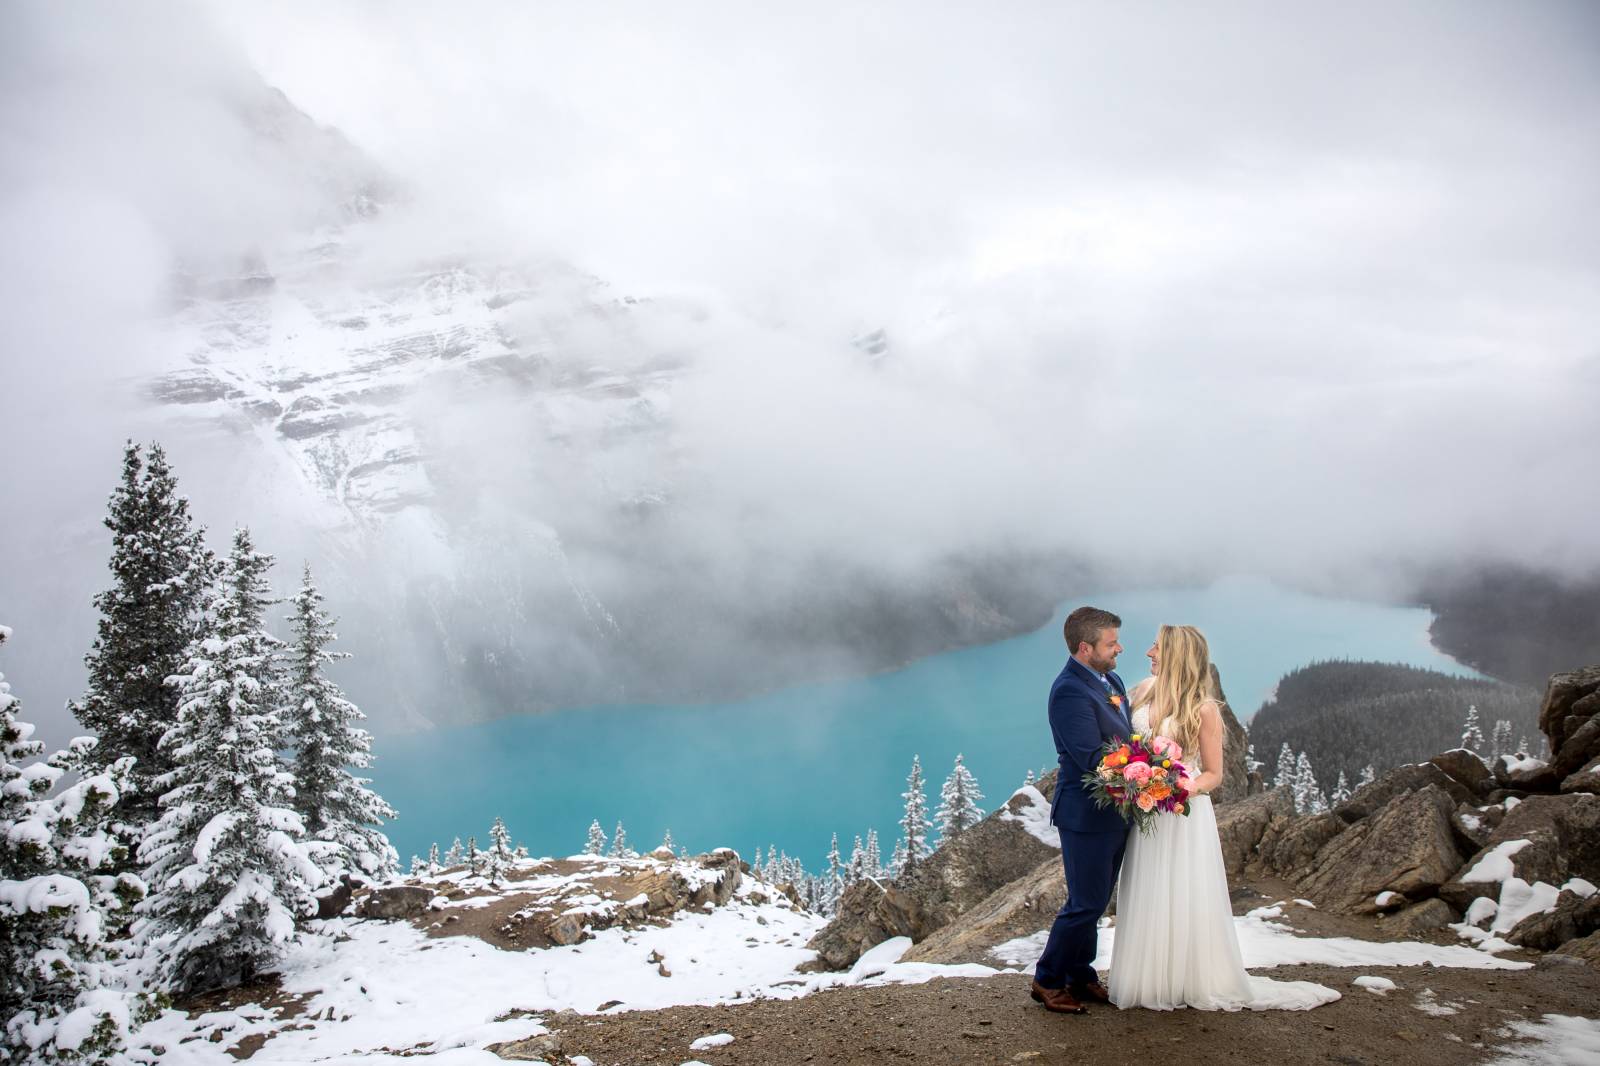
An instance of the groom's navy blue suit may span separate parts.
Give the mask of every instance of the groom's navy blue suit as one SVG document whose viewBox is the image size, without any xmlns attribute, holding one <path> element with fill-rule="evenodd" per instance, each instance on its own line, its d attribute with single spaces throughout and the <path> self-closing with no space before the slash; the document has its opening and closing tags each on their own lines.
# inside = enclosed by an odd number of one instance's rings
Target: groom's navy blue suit
<svg viewBox="0 0 1600 1066">
<path fill-rule="evenodd" d="M 1076 987 L 1098 979 L 1092 964 L 1096 953 L 1098 922 L 1107 907 L 1125 852 L 1128 825 L 1115 810 L 1098 808 L 1081 783 L 1082 776 L 1096 768 L 1099 749 L 1112 738 L 1127 739 L 1131 733 L 1125 689 L 1117 673 L 1108 673 L 1106 681 L 1071 657 L 1051 687 L 1048 706 L 1049 721 L 1058 756 L 1058 776 L 1050 816 L 1060 835 L 1068 898 L 1052 925 L 1047 944 L 1036 968 L 1035 980 L 1045 989 Z M 1120 707 L 1111 703 L 1112 694 L 1122 698 Z"/>
</svg>

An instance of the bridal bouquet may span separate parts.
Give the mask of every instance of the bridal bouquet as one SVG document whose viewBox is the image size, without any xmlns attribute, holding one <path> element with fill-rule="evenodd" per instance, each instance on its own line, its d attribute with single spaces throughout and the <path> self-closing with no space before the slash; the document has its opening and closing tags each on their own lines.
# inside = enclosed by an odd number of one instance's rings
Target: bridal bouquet
<svg viewBox="0 0 1600 1066">
<path fill-rule="evenodd" d="M 1189 772 L 1180 761 L 1183 749 L 1168 737 L 1135 734 L 1127 741 L 1113 740 L 1102 747 L 1097 769 L 1083 776 L 1083 785 L 1099 807 L 1112 807 L 1127 820 L 1137 824 L 1142 833 L 1154 830 L 1157 815 L 1164 812 L 1184 816 L 1189 812 L 1189 793 L 1179 786 L 1179 780 Z"/>
</svg>

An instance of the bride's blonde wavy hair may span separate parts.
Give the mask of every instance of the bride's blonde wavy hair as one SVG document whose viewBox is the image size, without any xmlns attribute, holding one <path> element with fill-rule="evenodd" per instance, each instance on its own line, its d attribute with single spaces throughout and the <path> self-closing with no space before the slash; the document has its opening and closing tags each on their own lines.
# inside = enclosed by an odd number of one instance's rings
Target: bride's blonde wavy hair
<svg viewBox="0 0 1600 1066">
<path fill-rule="evenodd" d="M 1201 705 L 1207 701 L 1220 702 L 1213 686 L 1208 644 L 1203 634 L 1196 627 L 1162 625 L 1156 639 L 1159 662 L 1158 672 L 1141 701 L 1141 705 L 1148 705 L 1152 733 L 1174 739 L 1186 750 L 1198 750 L 1201 720 Z"/>
</svg>

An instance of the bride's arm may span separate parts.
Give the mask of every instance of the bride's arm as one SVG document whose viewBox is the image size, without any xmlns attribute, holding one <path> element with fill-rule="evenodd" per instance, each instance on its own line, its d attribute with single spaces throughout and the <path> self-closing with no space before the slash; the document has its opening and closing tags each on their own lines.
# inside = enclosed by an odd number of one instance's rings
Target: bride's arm
<svg viewBox="0 0 1600 1066">
<path fill-rule="evenodd" d="M 1222 745 L 1223 729 L 1219 706 L 1214 700 L 1208 700 L 1201 704 L 1200 749 L 1201 762 L 1206 769 L 1200 774 L 1190 779 L 1185 787 L 1192 793 L 1209 793 L 1221 784 L 1223 773 L 1223 758 Z"/>
</svg>

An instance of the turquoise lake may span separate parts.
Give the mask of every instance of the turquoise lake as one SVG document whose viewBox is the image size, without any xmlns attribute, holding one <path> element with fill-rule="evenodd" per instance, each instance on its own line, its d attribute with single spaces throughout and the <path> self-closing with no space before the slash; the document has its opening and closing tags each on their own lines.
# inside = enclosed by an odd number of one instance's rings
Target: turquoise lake
<svg viewBox="0 0 1600 1066">
<path fill-rule="evenodd" d="M 1008 799 L 1031 767 L 1036 773 L 1056 762 L 1044 714 L 1048 687 L 1066 659 L 1060 628 L 1067 611 L 1081 602 L 1107 607 L 1123 617 L 1121 674 L 1130 687 L 1148 673 L 1144 654 L 1161 622 L 1192 624 L 1205 630 L 1231 706 L 1247 722 L 1283 673 L 1316 660 L 1348 658 L 1401 662 L 1471 676 L 1472 672 L 1431 647 L 1427 638 L 1430 611 L 1308 596 L 1255 578 L 1236 578 L 1202 588 L 1099 592 L 1074 599 L 1037 633 L 924 659 L 892 673 L 796 686 L 753 698 L 715 704 L 605 706 L 510 717 L 479 725 L 377 739 L 372 777 L 379 791 L 401 814 L 386 830 L 405 863 L 430 845 L 475 835 L 483 846 L 494 816 L 503 816 L 513 837 L 537 855 L 567 855 L 581 850 L 590 821 L 598 819 L 609 835 L 620 819 L 632 848 L 649 850 L 670 830 L 675 841 L 695 852 L 728 845 L 747 857 L 774 844 L 816 871 L 823 866 L 833 832 L 847 856 L 854 836 L 876 827 L 886 859 L 895 842 L 905 782 L 914 754 L 923 762 L 931 815 L 957 752 L 977 777 L 989 810 Z"/>
</svg>

